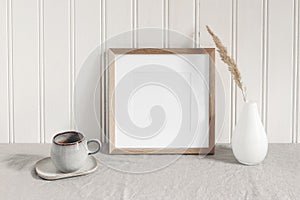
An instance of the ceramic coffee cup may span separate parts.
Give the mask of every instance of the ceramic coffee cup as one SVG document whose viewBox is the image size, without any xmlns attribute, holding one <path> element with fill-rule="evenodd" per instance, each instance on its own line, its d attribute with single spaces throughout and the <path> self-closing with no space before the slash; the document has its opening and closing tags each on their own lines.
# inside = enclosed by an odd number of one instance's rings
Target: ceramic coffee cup
<svg viewBox="0 0 300 200">
<path fill-rule="evenodd" d="M 86 140 L 83 134 L 75 131 L 69 131 L 67 132 L 60 133 L 54 136 L 51 148 L 51 158 L 54 164 L 59 171 L 66 173 L 73 172 L 78 170 L 83 167 L 87 160 L 88 156 L 96 153 L 100 151 L 101 147 L 101 142 L 96 139 Z M 88 144 L 93 142 L 97 144 L 98 148 L 94 151 L 89 151 Z"/>
</svg>

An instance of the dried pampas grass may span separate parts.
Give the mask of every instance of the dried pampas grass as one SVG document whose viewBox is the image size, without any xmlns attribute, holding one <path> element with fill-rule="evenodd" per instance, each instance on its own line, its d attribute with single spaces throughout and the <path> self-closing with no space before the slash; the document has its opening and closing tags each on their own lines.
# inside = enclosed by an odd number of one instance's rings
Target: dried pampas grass
<svg viewBox="0 0 300 200">
<path fill-rule="evenodd" d="M 209 27 L 210 26 L 206 26 L 208 32 L 212 37 L 217 48 L 222 61 L 226 64 L 228 65 L 228 69 L 231 73 L 232 76 L 235 81 L 236 84 L 240 89 L 242 93 L 244 102 L 248 101 L 247 100 L 246 92 L 246 88 L 243 84 L 241 77 L 240 71 L 239 71 L 236 63 L 235 60 L 228 55 L 226 47 L 222 44 L 220 40 L 213 32 Z"/>
</svg>

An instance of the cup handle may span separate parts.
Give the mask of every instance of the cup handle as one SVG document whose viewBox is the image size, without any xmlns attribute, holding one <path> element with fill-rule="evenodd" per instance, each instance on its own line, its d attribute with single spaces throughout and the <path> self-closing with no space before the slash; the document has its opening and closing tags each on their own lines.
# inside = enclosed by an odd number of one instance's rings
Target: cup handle
<svg viewBox="0 0 300 200">
<path fill-rule="evenodd" d="M 89 151 L 88 155 L 91 155 L 97 153 L 101 150 L 102 145 L 100 141 L 97 139 L 92 139 L 87 141 L 87 145 L 90 143 L 95 142 L 93 143 L 97 143 L 98 147 L 95 151 L 91 152 L 92 151 L 88 150 Z"/>
</svg>

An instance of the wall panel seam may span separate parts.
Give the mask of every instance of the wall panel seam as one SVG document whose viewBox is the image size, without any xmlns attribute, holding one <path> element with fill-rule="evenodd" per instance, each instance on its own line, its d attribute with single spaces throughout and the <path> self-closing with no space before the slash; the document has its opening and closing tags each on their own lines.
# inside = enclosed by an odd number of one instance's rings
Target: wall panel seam
<svg viewBox="0 0 300 200">
<path fill-rule="evenodd" d="M 100 91 L 100 117 L 99 122 L 100 134 L 99 138 L 100 137 L 101 142 L 105 142 L 103 140 L 103 135 L 104 135 L 102 127 L 103 114 L 103 91 L 102 76 L 103 71 L 102 68 L 102 59 L 101 48 L 103 43 L 102 40 L 102 4 L 100 0 L 99 7 L 99 12 L 100 10 L 99 19 L 99 24 L 100 30 L 99 35 L 100 47 L 99 45 L 100 51 L 100 73 L 99 77 Z"/>
<path fill-rule="evenodd" d="M 138 4 L 137 0 L 131 0 L 132 8 L 131 12 L 132 18 L 131 24 L 132 32 L 132 46 L 133 48 L 137 48 L 138 44 L 137 45 L 138 32 L 137 27 L 138 29 L 138 12 L 137 10 Z"/>
<path fill-rule="evenodd" d="M 70 0 L 70 48 L 70 70 L 69 68 L 70 74 L 69 81 L 70 85 L 69 92 L 69 125 L 70 129 L 74 129 L 75 128 L 74 123 L 74 93 L 75 73 L 75 29 L 75 0 Z"/>
<path fill-rule="evenodd" d="M 268 40 L 269 34 L 269 4 L 268 0 L 264 0 L 263 3 L 263 24 L 262 39 L 263 43 L 262 48 L 262 74 L 262 106 L 261 110 L 262 116 L 262 121 L 265 127 L 267 133 L 267 106 L 268 98 L 267 94 L 268 90 L 268 61 L 269 45 L 268 47 L 269 38 Z"/>
<path fill-rule="evenodd" d="M 13 23 L 12 6 L 12 0 L 7 0 L 7 37 L 8 35 L 7 40 L 8 55 L 7 53 L 8 59 L 8 90 L 9 96 L 8 94 L 9 106 L 9 143 L 15 143 L 14 121 L 14 83 L 13 64 L 13 26 L 12 21 Z"/>
<path fill-rule="evenodd" d="M 292 109 L 292 143 L 296 143 L 297 142 L 298 122 L 298 82 L 299 77 L 298 72 L 299 74 L 298 67 L 298 56 L 299 36 L 299 27 L 298 23 L 299 15 L 298 0 L 294 0 L 294 5 L 293 3 L 294 9 L 294 16 L 293 23 L 294 21 L 293 28 L 293 75 L 293 79 L 292 94 L 293 98 Z"/>
<path fill-rule="evenodd" d="M 197 22 L 197 0 L 194 0 L 193 3 L 193 13 L 194 11 L 193 16 L 193 35 L 192 33 L 193 47 L 196 48 L 197 48 L 197 35 L 198 31 Z"/>
<path fill-rule="evenodd" d="M 102 0 L 101 3 L 102 3 L 101 8 L 101 18 L 102 16 L 101 25 L 101 34 L 102 38 L 101 53 L 102 56 L 101 61 L 102 59 L 101 63 L 103 67 L 103 78 L 104 91 L 103 89 L 104 97 L 104 108 L 103 106 L 104 112 L 104 118 L 102 128 L 103 126 L 103 131 L 102 138 L 101 138 L 103 142 L 106 142 L 106 137 L 105 137 L 108 133 L 108 105 L 109 107 L 108 98 L 108 80 L 107 75 L 108 75 L 106 54 L 106 30 L 106 0 Z"/>
<path fill-rule="evenodd" d="M 38 19 L 39 21 L 39 29 L 38 40 L 39 46 L 38 44 L 39 51 L 38 49 L 39 57 L 38 55 L 39 63 L 39 107 L 39 123 L 40 139 L 40 143 L 45 143 L 45 130 L 44 111 L 45 110 L 44 103 L 44 0 L 40 0 L 38 1 L 39 15 Z"/>
<path fill-rule="evenodd" d="M 297 71 L 296 85 L 297 89 L 296 101 L 297 113 L 297 117 L 295 122 L 297 126 L 295 131 L 296 137 L 296 143 L 299 143 L 299 122 L 298 124 L 299 116 L 299 96 L 299 84 L 300 80 L 299 73 L 299 68 L 300 64 L 299 62 L 300 50 L 299 52 L 300 44 L 299 40 L 300 38 L 300 28 L 299 24 L 300 20 L 300 7 L 299 0 L 297 0 L 297 37 L 297 52 L 297 67 L 296 65 Z"/>
<path fill-rule="evenodd" d="M 196 48 L 200 48 L 200 0 L 195 0 L 195 40 L 196 44 L 195 46 Z"/>
<path fill-rule="evenodd" d="M 237 0 L 232 0 L 232 20 L 231 47 L 232 47 L 231 52 L 232 56 L 236 61 L 237 49 L 237 16 L 238 10 L 237 12 L 238 7 L 237 4 Z M 231 101 L 230 120 L 230 135 L 229 142 L 231 142 L 231 139 L 232 135 L 236 122 L 236 98 L 237 90 L 236 85 L 234 82 L 233 78 L 231 76 L 230 83 L 230 87 Z"/>
<path fill-rule="evenodd" d="M 108 86 L 109 82 L 108 81 L 108 69 L 107 71 L 108 65 L 108 60 L 106 54 L 107 53 L 106 50 L 107 46 L 106 45 L 107 35 L 106 30 L 107 32 L 106 15 L 106 6 L 107 0 L 103 0 L 104 2 L 104 29 L 103 31 L 105 43 L 104 49 L 105 49 L 104 55 L 105 67 L 105 77 L 106 91 L 105 89 L 106 97 L 106 119 L 109 119 L 109 108 L 108 110 L 109 105 L 109 101 Z M 105 135 L 109 133 L 109 127 L 108 120 L 104 121 L 106 122 L 105 126 L 106 128 Z"/>
<path fill-rule="evenodd" d="M 164 48 L 168 48 L 169 46 L 169 0 L 164 0 L 163 9 L 163 46 Z"/>
<path fill-rule="evenodd" d="M 102 9 L 103 5 L 102 4 L 102 0 L 101 0 L 99 6 L 100 15 L 99 23 L 100 21 L 99 27 L 100 25 L 100 75 L 99 79 L 101 87 L 100 86 L 101 90 L 100 92 L 101 96 L 100 116 L 101 118 L 99 122 L 100 130 L 100 136 L 101 142 L 105 142 L 104 139 L 104 119 L 105 121 L 104 114 L 105 111 L 104 106 L 104 96 L 105 98 L 104 89 L 104 81 L 103 77 L 104 73 L 103 59 L 102 50 L 104 41 L 103 40 L 103 24 Z"/>
</svg>

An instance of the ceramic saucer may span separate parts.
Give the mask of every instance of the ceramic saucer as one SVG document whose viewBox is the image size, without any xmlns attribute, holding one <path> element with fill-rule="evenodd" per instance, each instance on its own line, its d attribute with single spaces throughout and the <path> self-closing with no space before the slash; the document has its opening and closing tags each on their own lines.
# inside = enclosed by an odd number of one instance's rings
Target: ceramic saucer
<svg viewBox="0 0 300 200">
<path fill-rule="evenodd" d="M 84 167 L 77 171 L 69 173 L 63 173 L 57 170 L 52 161 L 50 157 L 48 157 L 38 161 L 35 165 L 35 169 L 38 176 L 44 179 L 49 180 L 55 180 L 64 178 L 68 178 L 78 176 L 84 175 L 92 173 L 98 169 L 99 164 L 96 158 L 92 156 L 87 157 L 87 161 Z"/>
</svg>

